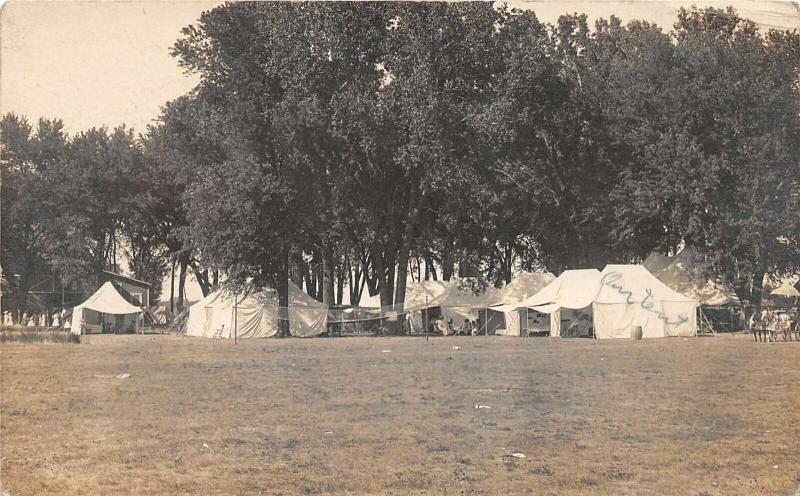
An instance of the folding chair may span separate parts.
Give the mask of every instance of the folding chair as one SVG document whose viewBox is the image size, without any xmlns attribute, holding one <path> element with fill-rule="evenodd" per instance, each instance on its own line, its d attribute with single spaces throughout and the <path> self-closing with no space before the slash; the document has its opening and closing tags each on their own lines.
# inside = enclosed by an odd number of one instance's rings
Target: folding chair
<svg viewBox="0 0 800 496">
<path fill-rule="evenodd" d="M 218 339 L 223 337 L 224 329 L 224 324 L 215 330 L 213 336 L 212 334 L 212 338 Z"/>
</svg>

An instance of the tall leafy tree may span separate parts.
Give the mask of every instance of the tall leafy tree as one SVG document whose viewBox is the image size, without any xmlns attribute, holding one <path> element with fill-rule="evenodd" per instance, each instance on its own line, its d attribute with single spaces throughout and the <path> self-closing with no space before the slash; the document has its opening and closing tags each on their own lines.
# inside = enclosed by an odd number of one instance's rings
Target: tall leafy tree
<svg viewBox="0 0 800 496">
<path fill-rule="evenodd" d="M 34 131 L 25 118 L 10 113 L 3 116 L 0 126 L 0 155 L 2 159 L 2 168 L 0 172 L 0 191 L 2 215 L 0 239 L 0 260 L 7 283 L 4 290 L 10 292 L 11 299 L 4 301 L 5 308 L 26 308 L 27 294 L 37 274 L 50 273 L 47 255 L 52 255 L 50 248 L 52 236 L 48 229 L 53 197 L 52 185 L 45 181 L 48 170 L 66 154 L 67 141 L 62 122 L 58 120 L 40 119 Z"/>
<path fill-rule="evenodd" d="M 740 298 L 758 310 L 764 274 L 796 269 L 800 258 L 797 248 L 797 179 L 800 175 L 800 93 L 797 86 L 800 69 L 800 43 L 797 32 L 770 31 L 765 37 L 751 21 L 744 20 L 733 11 L 682 9 L 673 33 L 674 45 L 662 41 L 638 52 L 634 47 L 624 48 L 613 64 L 612 100 L 618 107 L 612 127 L 617 138 L 629 146 L 632 154 L 614 194 L 618 206 L 617 213 L 621 233 L 640 233 L 643 225 L 650 232 L 661 230 L 660 246 L 674 249 L 681 241 L 708 253 L 720 273 L 733 283 Z"/>
</svg>

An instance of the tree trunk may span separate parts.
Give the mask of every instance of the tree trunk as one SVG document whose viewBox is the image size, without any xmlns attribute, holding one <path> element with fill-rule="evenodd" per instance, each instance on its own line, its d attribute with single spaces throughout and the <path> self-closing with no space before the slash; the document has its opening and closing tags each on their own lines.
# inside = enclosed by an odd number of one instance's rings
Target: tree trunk
<svg viewBox="0 0 800 496">
<path fill-rule="evenodd" d="M 422 208 L 425 197 L 424 192 L 420 191 L 416 184 L 411 187 L 409 194 L 409 211 L 406 223 L 404 235 L 398 257 L 398 268 L 394 302 L 397 310 L 401 316 L 399 320 L 398 332 L 402 333 L 404 326 L 402 325 L 405 319 L 404 308 L 408 270 L 410 252 L 415 240 L 415 236 L 417 224 L 421 216 Z"/>
<path fill-rule="evenodd" d="M 183 257 L 180 261 L 179 274 L 178 299 L 178 303 L 177 308 L 179 313 L 184 310 L 185 292 L 186 271 L 188 263 Z"/>
<path fill-rule="evenodd" d="M 330 305 L 335 305 L 334 277 L 334 259 L 332 251 L 329 245 L 326 244 L 322 249 L 322 287 L 323 303 Z"/>
<path fill-rule="evenodd" d="M 215 267 L 212 271 L 212 289 L 214 290 L 218 289 L 219 283 L 219 270 Z"/>
<path fill-rule="evenodd" d="M 433 279 L 434 281 L 438 280 L 436 268 L 430 251 L 426 251 L 424 258 L 425 260 L 425 280 Z"/>
<path fill-rule="evenodd" d="M 450 281 L 454 273 L 454 261 L 452 255 L 452 243 L 445 247 L 444 253 L 442 255 L 442 277 L 444 281 Z"/>
<path fill-rule="evenodd" d="M 384 255 L 377 250 L 373 251 L 373 264 L 375 269 L 381 305 L 383 307 L 388 307 L 393 305 L 393 281 L 387 281 L 387 272 L 383 256 Z"/>
<path fill-rule="evenodd" d="M 304 275 L 303 266 L 304 262 L 302 258 L 302 253 L 298 250 L 293 250 L 290 256 L 290 278 L 292 282 L 302 289 L 304 281 L 303 273 Z"/>
<path fill-rule="evenodd" d="M 514 256 L 514 252 L 513 247 L 507 245 L 505 249 L 504 268 L 504 273 L 505 283 L 507 284 L 511 282 L 512 276 Z"/>
<path fill-rule="evenodd" d="M 276 275 L 276 283 L 278 298 L 279 312 L 278 335 L 282 337 L 290 337 L 289 300 L 289 256 L 288 249 L 284 251 L 278 273 Z"/>
<path fill-rule="evenodd" d="M 207 297 L 211 290 L 211 285 L 208 279 L 208 268 L 201 271 L 198 270 L 194 263 L 191 266 L 195 275 L 197 281 L 201 289 L 202 295 Z"/>
<path fill-rule="evenodd" d="M 344 268 L 341 264 L 337 266 L 336 273 L 336 305 L 342 305 L 344 289 L 344 279 L 345 281 L 344 272 Z"/>
<path fill-rule="evenodd" d="M 170 293 L 170 312 L 174 317 L 175 307 L 174 303 L 175 289 L 175 273 L 176 259 L 173 254 L 171 268 Z"/>
<path fill-rule="evenodd" d="M 752 314 L 759 316 L 761 313 L 761 305 L 763 289 L 763 280 L 766 271 L 761 268 L 757 268 L 754 272 L 751 287 L 750 299 Z M 745 317 L 749 319 L 749 314 Z"/>
</svg>

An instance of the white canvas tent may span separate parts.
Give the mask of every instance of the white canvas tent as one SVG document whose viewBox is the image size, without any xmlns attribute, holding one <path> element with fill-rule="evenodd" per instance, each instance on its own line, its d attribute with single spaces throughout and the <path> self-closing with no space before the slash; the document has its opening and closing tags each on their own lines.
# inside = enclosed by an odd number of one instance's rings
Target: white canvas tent
<svg viewBox="0 0 800 496">
<path fill-rule="evenodd" d="M 432 302 L 446 290 L 448 283 L 443 281 L 428 280 L 426 281 L 418 281 L 408 280 L 406 286 L 406 290 L 403 310 L 410 322 L 412 332 L 424 332 L 424 327 L 425 321 L 424 314 L 429 308 L 433 308 Z M 394 312 L 399 311 L 399 305 L 392 305 L 381 309 L 380 298 L 378 294 L 373 296 L 362 296 L 361 300 L 358 306 L 364 308 L 382 310 L 382 315 L 389 316 Z"/>
<path fill-rule="evenodd" d="M 793 285 L 791 281 L 784 281 L 782 284 L 770 292 L 770 294 L 775 296 L 792 297 L 800 297 L 800 291 L 797 290 L 794 283 Z"/>
<path fill-rule="evenodd" d="M 595 338 L 630 338 L 633 326 L 641 326 L 645 338 L 672 336 L 694 336 L 696 332 L 696 300 L 676 292 L 666 286 L 640 265 L 607 265 L 601 273 L 594 269 L 566 271 L 535 295 L 522 302 L 519 306 L 550 314 L 550 335 L 556 337 L 562 334 L 562 312 L 573 311 L 573 316 L 585 318 L 590 316 Z"/>
<path fill-rule="evenodd" d="M 427 316 L 429 309 L 436 306 L 432 303 L 445 292 L 448 286 L 448 282 L 429 280 L 427 281 L 408 281 L 406 287 L 406 292 L 403 309 L 410 321 L 410 325 L 412 332 L 419 333 L 425 332 L 425 325 L 428 324 L 426 315 Z"/>
<path fill-rule="evenodd" d="M 530 308 L 538 312 L 550 315 L 550 335 L 554 337 L 561 337 L 562 311 L 580 310 L 587 309 L 583 312 L 591 312 L 591 306 L 600 289 L 600 272 L 595 269 L 566 270 L 534 295 L 518 304 L 515 308 Z"/>
<path fill-rule="evenodd" d="M 94 324 L 101 325 L 101 318 L 100 314 L 119 315 L 133 315 L 135 319 L 132 323 L 137 324 L 143 309 L 130 303 L 122 297 L 110 281 L 104 283 L 96 292 L 85 301 L 73 309 L 71 325 L 71 333 L 80 335 Z"/>
<path fill-rule="evenodd" d="M 280 315 L 285 313 L 279 311 L 277 292 L 271 289 L 265 289 L 248 293 L 234 294 L 225 288 L 221 288 L 190 307 L 186 328 L 186 336 L 233 338 L 249 338 L 270 337 L 277 334 Z M 293 336 L 308 337 L 320 335 L 326 331 L 328 306 L 312 298 L 290 281 L 288 317 L 290 321 L 290 331 Z"/>
<path fill-rule="evenodd" d="M 527 272 L 523 271 L 515 275 L 509 283 L 498 291 L 495 301 L 502 302 L 503 310 L 499 310 L 498 306 L 488 307 L 487 312 L 487 321 L 493 320 L 488 316 L 494 313 L 498 313 L 502 316 L 495 329 L 489 329 L 489 333 L 493 332 L 498 335 L 520 336 L 522 328 L 527 329 L 527 310 L 518 306 L 521 302 L 534 295 L 555 279 L 554 274 L 547 272 Z"/>
<path fill-rule="evenodd" d="M 451 279 L 444 290 L 429 306 L 441 308 L 444 321 L 452 320 L 455 328 L 461 327 L 466 319 L 473 320 L 478 318 L 478 312 L 499 302 L 497 289 L 491 286 L 486 287 L 482 292 L 473 290 L 469 280 L 465 279 Z"/>
<path fill-rule="evenodd" d="M 684 295 L 698 300 L 701 305 L 716 307 L 739 303 L 739 299 L 731 288 L 720 280 L 709 278 L 707 274 L 707 264 L 696 250 L 686 248 L 672 257 L 653 253 L 643 262 L 643 266 L 668 287 Z"/>
<path fill-rule="evenodd" d="M 592 305 L 595 334 L 597 338 L 630 338 L 633 326 L 642 326 L 643 338 L 649 338 L 673 336 L 695 336 L 697 328 L 696 319 L 698 301 L 694 298 L 681 294 L 665 285 L 641 265 L 607 265 L 601 273 L 600 290 Z"/>
</svg>

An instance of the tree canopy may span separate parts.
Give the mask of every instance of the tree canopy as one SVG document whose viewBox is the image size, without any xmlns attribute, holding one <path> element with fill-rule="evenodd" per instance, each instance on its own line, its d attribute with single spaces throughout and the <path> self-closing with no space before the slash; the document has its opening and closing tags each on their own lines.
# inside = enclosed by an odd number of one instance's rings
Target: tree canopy
<svg viewBox="0 0 800 496">
<path fill-rule="evenodd" d="M 542 24 L 533 13 L 482 3 L 369 2 L 234 2 L 206 11 L 196 24 L 185 28 L 171 51 L 182 68 L 200 77 L 197 88 L 166 105 L 159 119 L 138 137 L 130 129 L 92 129 L 68 137 L 59 121 L 40 121 L 35 131 L 25 119 L 9 113 L 3 120 L 3 266 L 6 272 L 27 273 L 49 264 L 67 278 L 115 265 L 118 245 L 138 278 L 159 282 L 171 263 L 179 269 L 182 290 L 187 270 L 193 271 L 207 293 L 221 270 L 232 284 L 275 287 L 284 307 L 290 279 L 320 301 L 341 305 L 346 286 L 352 299 L 379 294 L 382 305 L 402 310 L 408 278 L 470 276 L 499 286 L 518 268 L 560 270 L 640 261 L 655 249 L 667 253 L 688 245 L 707 255 L 713 270 L 734 285 L 741 299 L 759 305 L 763 276 L 800 270 L 800 36 L 796 31 L 762 31 L 732 10 L 682 9 L 671 32 L 644 21 L 599 20 L 591 29 L 584 15 L 564 15 L 553 25 Z"/>
</svg>

